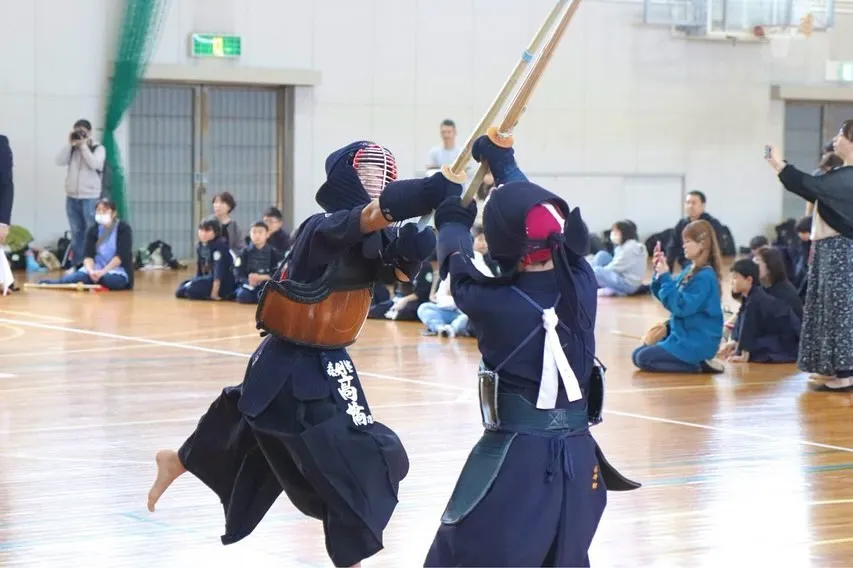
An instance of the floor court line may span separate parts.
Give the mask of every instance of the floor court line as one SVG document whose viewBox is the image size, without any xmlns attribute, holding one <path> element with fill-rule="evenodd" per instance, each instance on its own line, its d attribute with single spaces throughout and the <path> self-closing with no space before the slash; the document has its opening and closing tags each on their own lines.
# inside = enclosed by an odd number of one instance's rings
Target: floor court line
<svg viewBox="0 0 853 568">
<path fill-rule="evenodd" d="M 38 329 L 65 332 L 140 343 L 157 346 L 201 352 L 218 355 L 249 359 L 252 354 L 212 348 L 208 348 L 190 344 L 156 340 L 152 339 L 101 332 L 70 327 L 45 324 L 0 318 L 0 325 L 5 323 Z M 435 388 L 441 388 L 455 390 L 471 390 L 464 387 L 443 384 L 374 373 L 359 371 L 359 375 L 394 381 L 423 385 Z"/>
<path fill-rule="evenodd" d="M 93 424 L 75 424 L 43 428 L 28 428 L 4 430 L 0 429 L 0 437 L 13 435 L 79 431 L 125 427 L 178 423 L 196 422 L 200 419 L 201 413 L 190 417 L 120 422 L 101 422 Z M 388 410 L 464 403 L 468 401 L 446 400 L 432 400 L 395 404 L 371 405 L 371 410 Z"/>
<path fill-rule="evenodd" d="M 42 319 L 59 323 L 73 323 L 75 320 L 54 316 L 44 315 L 32 312 L 19 311 L 0 309 L 0 314 L 8 314 L 17 316 L 32 317 L 30 318 Z"/>
<path fill-rule="evenodd" d="M 155 345 L 171 348 L 188 350 L 248 359 L 250 354 L 186 344 L 101 332 L 70 327 L 0 318 L 0 324 L 5 323 L 38 329 L 67 332 Z M 800 445 L 834 450 L 853 454 L 853 448 L 815 442 L 794 438 L 783 438 L 747 431 L 675 420 L 613 410 L 606 410 L 605 414 L 654 422 L 713 431 Z M 360 371 L 360 375 L 393 381 L 404 382 L 438 388 L 460 391 L 472 391 L 470 388 L 418 380 Z"/>
</svg>

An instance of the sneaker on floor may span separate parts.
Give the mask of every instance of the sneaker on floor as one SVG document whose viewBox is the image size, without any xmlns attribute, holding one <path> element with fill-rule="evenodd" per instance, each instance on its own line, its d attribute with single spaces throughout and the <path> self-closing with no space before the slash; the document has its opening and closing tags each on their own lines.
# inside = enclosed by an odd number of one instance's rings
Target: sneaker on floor
<svg viewBox="0 0 853 568">
<path fill-rule="evenodd" d="M 421 334 L 422 336 L 426 336 L 433 337 L 438 335 L 438 333 L 437 332 L 427 328 L 423 330 Z"/>
<path fill-rule="evenodd" d="M 597 292 L 599 297 L 611 297 L 616 295 L 614 291 L 612 289 L 606 288 L 599 288 Z"/>
<path fill-rule="evenodd" d="M 853 392 L 853 378 L 831 378 L 823 384 L 813 389 L 816 392 Z"/>
<path fill-rule="evenodd" d="M 723 373 L 725 370 L 725 365 L 718 359 L 714 358 L 714 359 L 705 360 L 700 363 L 701 368 L 703 373 L 715 373 L 713 374 Z"/>
</svg>

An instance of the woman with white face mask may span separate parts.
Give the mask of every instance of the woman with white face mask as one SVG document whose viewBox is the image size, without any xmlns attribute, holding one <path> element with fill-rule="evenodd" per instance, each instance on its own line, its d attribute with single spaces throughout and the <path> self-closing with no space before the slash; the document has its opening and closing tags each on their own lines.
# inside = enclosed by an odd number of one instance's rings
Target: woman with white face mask
<svg viewBox="0 0 853 568">
<path fill-rule="evenodd" d="M 613 256 L 606 251 L 598 251 L 591 262 L 598 283 L 600 296 L 626 296 L 636 294 L 642 285 L 647 267 L 648 252 L 645 246 L 638 240 L 637 229 L 633 222 L 626 220 L 616 222 L 611 229 L 610 240 L 615 246 Z"/>
<path fill-rule="evenodd" d="M 57 280 L 44 280 L 40 283 L 61 284 L 81 283 L 92 285 L 97 284 L 109 290 L 125 290 L 133 288 L 133 254 L 132 231 L 129 225 L 117 218 L 116 204 L 108 199 L 102 199 L 97 202 L 95 213 L 96 224 L 89 228 L 86 233 L 83 265 L 80 269 Z"/>
</svg>

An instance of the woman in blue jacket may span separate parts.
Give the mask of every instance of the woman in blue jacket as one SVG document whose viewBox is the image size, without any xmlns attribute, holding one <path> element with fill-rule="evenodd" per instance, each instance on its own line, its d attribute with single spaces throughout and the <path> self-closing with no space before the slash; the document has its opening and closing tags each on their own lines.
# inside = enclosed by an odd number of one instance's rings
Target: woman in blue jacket
<svg viewBox="0 0 853 568">
<path fill-rule="evenodd" d="M 684 253 L 690 264 L 674 279 L 670 274 L 668 265 L 662 252 L 656 251 L 654 261 L 655 275 L 652 280 L 651 291 L 670 313 L 665 336 L 656 343 L 639 347 L 632 355 L 633 364 L 642 370 L 652 372 L 691 373 L 710 373 L 723 371 L 721 365 L 713 360 L 719 348 L 722 336 L 723 320 L 720 283 L 721 273 L 721 258 L 719 246 L 713 228 L 707 221 L 698 220 L 687 225 L 682 233 Z"/>
</svg>

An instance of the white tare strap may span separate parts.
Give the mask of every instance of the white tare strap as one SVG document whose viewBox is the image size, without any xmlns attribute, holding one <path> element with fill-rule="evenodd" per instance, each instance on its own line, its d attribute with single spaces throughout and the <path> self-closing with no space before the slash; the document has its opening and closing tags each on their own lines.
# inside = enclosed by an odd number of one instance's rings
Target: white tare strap
<svg viewBox="0 0 853 568">
<path fill-rule="evenodd" d="M 581 400 L 583 396 L 577 378 L 570 365 L 562 348 L 557 329 L 559 321 L 554 308 L 548 308 L 543 311 L 543 321 L 546 335 L 543 354 L 543 365 L 541 382 L 537 402 L 537 408 L 548 410 L 555 409 L 559 386 L 558 375 L 562 378 L 563 384 L 570 402 Z"/>
</svg>

